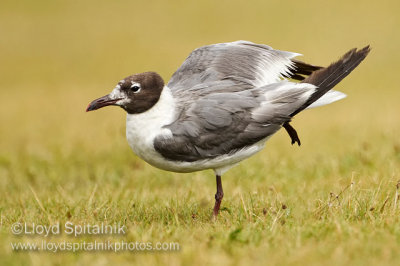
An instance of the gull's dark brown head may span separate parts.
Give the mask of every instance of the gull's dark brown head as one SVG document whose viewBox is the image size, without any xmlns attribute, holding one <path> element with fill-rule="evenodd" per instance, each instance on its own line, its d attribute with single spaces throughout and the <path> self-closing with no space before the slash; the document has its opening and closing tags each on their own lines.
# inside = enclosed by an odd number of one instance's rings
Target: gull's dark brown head
<svg viewBox="0 0 400 266">
<path fill-rule="evenodd" d="M 107 106 L 112 105 L 119 106 L 125 110 L 128 114 L 135 114 L 145 112 L 155 105 L 159 99 L 164 86 L 164 82 L 161 76 L 154 72 L 145 72 L 143 73 L 131 75 L 120 81 L 110 94 L 97 99 L 91 102 L 85 111 L 92 111 Z"/>
</svg>

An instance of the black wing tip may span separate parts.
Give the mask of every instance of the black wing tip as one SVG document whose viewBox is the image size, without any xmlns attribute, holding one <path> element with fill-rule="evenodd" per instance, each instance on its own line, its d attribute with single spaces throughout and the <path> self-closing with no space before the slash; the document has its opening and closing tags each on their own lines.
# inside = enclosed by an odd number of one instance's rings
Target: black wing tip
<svg viewBox="0 0 400 266">
<path fill-rule="evenodd" d="M 318 88 L 316 92 L 298 109 L 290 115 L 292 117 L 304 109 L 317 100 L 323 95 L 331 89 L 354 70 L 366 57 L 369 53 L 371 49 L 369 45 L 368 45 L 358 50 L 357 48 L 351 49 L 342 56 L 337 62 L 331 63 L 328 67 L 315 71 L 309 76 L 301 82 L 309 83 L 317 86 Z"/>
<path fill-rule="evenodd" d="M 364 58 L 370 53 L 371 49 L 370 45 L 368 45 L 364 47 L 357 52 L 362 55 L 363 55 Z"/>
<path fill-rule="evenodd" d="M 367 54 L 371 51 L 371 47 L 369 44 L 367 45 L 361 49 L 359 50 L 362 51 L 363 51 L 367 53 Z"/>
<path fill-rule="evenodd" d="M 362 60 L 368 55 L 371 50 L 370 44 L 360 49 L 354 48 L 350 50 L 345 54 L 342 56 L 341 60 L 343 60 L 345 62 L 354 58 L 358 58 Z"/>
</svg>

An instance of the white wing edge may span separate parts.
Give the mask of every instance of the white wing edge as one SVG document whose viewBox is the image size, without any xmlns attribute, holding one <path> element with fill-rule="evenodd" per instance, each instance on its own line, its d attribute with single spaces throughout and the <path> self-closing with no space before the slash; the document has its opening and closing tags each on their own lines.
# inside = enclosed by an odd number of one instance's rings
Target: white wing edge
<svg viewBox="0 0 400 266">
<path fill-rule="evenodd" d="M 331 90 L 325 94 L 320 98 L 309 106 L 306 109 L 318 107 L 326 105 L 340 100 L 346 97 L 347 95 L 339 91 Z"/>
</svg>

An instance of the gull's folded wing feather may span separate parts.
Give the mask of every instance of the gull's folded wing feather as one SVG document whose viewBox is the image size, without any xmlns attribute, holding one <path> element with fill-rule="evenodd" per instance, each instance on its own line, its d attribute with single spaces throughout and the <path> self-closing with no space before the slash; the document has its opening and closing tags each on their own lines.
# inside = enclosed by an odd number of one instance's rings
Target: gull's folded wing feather
<svg viewBox="0 0 400 266">
<path fill-rule="evenodd" d="M 223 81 L 232 85 L 241 86 L 242 90 L 251 88 L 264 86 L 279 81 L 284 77 L 291 77 L 293 71 L 297 68 L 297 64 L 301 67 L 299 74 L 307 74 L 312 66 L 305 64 L 295 63 L 290 59 L 300 54 L 285 51 L 275 50 L 266 45 L 255 44 L 247 41 L 236 41 L 238 42 L 222 43 L 201 47 L 193 51 L 177 71 L 173 75 L 167 86 L 174 92 L 182 93 L 182 91 L 191 90 L 199 84 L 209 84 L 217 81 L 219 82 Z"/>
</svg>

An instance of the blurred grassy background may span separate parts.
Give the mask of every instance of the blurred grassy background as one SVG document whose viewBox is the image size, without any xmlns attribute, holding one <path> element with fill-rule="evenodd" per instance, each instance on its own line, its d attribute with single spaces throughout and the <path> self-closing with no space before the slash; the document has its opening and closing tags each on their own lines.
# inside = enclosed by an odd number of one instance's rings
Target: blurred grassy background
<svg viewBox="0 0 400 266">
<path fill-rule="evenodd" d="M 399 90 L 397 83 L 400 37 L 399 1 L 230 1 L 45 1 L 13 1 L 3 0 L 0 4 L 0 180 L 2 231 L 5 259 L 9 263 L 61 263 L 61 258 L 80 263 L 93 262 L 94 257 L 86 254 L 52 256 L 12 253 L 9 248 L 9 225 L 16 221 L 64 220 L 66 212 L 72 211 L 72 220 L 94 222 L 104 219 L 93 215 L 85 204 L 96 186 L 96 195 L 93 204 L 113 209 L 108 215 L 117 220 L 127 211 L 134 239 L 181 240 L 186 247 L 181 253 L 169 255 L 115 256 L 101 253 L 96 262 L 172 262 L 177 265 L 193 261 L 229 263 L 251 262 L 292 263 L 321 263 L 327 258 L 333 263 L 366 262 L 361 258 L 352 257 L 352 251 L 366 258 L 389 263 L 399 257 L 399 230 L 387 216 L 379 218 L 390 230 L 379 227 L 384 236 L 370 248 L 364 248 L 365 241 L 375 236 L 376 225 L 369 226 L 365 234 L 352 234 L 363 228 L 357 223 L 344 238 L 339 228 L 331 241 L 328 229 L 324 243 L 317 237 L 308 242 L 301 237 L 318 229 L 303 226 L 315 222 L 308 213 L 316 201 L 326 198 L 330 191 L 339 191 L 352 181 L 359 185 L 359 192 L 373 191 L 381 205 L 392 191 L 399 178 L 400 153 Z M 372 53 L 353 73 L 335 88 L 349 95 L 343 101 L 299 115 L 293 123 L 303 143 L 301 148 L 291 147 L 286 133 L 281 132 L 271 139 L 263 152 L 227 173 L 224 180 L 226 208 L 242 207 L 239 195 L 257 192 L 255 212 L 259 212 L 273 201 L 291 203 L 298 219 L 293 220 L 291 230 L 271 236 L 240 211 L 240 225 L 248 234 L 260 240 L 231 245 L 224 242 L 237 217 L 222 213 L 223 225 L 213 225 L 206 214 L 211 211 L 215 183 L 211 172 L 184 174 L 167 173 L 149 166 L 132 154 L 125 140 L 125 115 L 119 108 L 106 108 L 87 115 L 84 111 L 90 101 L 109 92 L 120 79 L 137 72 L 157 71 L 167 80 L 194 48 L 207 44 L 244 40 L 267 44 L 275 48 L 305 54 L 299 59 L 318 65 L 326 65 L 354 47 L 372 46 Z M 168 214 L 169 203 L 181 215 L 181 225 L 170 226 L 170 220 L 157 219 L 156 213 Z M 45 215 L 35 202 L 32 190 L 36 192 L 46 209 Z M 133 211 L 129 205 L 132 201 L 149 210 Z M 192 211 L 199 214 L 201 223 L 190 223 Z M 259 259 L 256 252 L 264 252 L 269 258 Z M 341 222 L 349 226 L 347 218 L 351 208 Z M 285 238 L 301 231 L 299 238 Z M 373 201 L 370 197 L 364 194 L 360 199 Z M 271 186 L 279 192 L 269 195 Z M 337 224 L 337 220 L 331 220 L 328 227 Z M 245 195 L 245 202 L 253 200 Z M 189 207 L 181 202 L 184 197 Z M 396 240 L 390 238 L 396 232 Z M 211 239 L 217 239 L 213 246 Z"/>
</svg>

